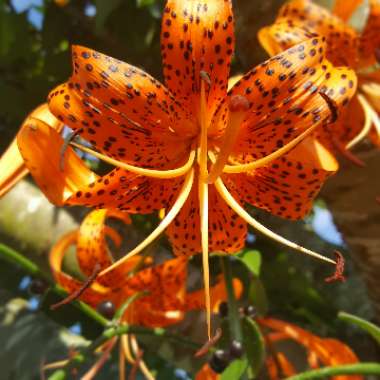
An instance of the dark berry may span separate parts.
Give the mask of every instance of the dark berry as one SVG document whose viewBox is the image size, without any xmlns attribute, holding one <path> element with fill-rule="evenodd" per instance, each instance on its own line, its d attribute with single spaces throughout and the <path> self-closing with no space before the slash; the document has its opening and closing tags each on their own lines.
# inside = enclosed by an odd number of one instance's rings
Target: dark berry
<svg viewBox="0 0 380 380">
<path fill-rule="evenodd" d="M 252 305 L 249 305 L 244 308 L 244 314 L 249 317 L 253 318 L 256 317 L 257 313 L 257 312 L 256 308 Z"/>
<path fill-rule="evenodd" d="M 37 295 L 41 295 L 45 293 L 48 287 L 48 286 L 47 282 L 39 278 L 36 278 L 32 280 L 29 287 L 29 290 L 32 294 Z"/>
<path fill-rule="evenodd" d="M 209 362 L 209 365 L 212 370 L 217 373 L 222 373 L 226 367 L 227 367 L 230 362 L 230 358 L 228 353 L 226 351 L 222 350 L 218 350 L 213 353 Z"/>
<path fill-rule="evenodd" d="M 224 318 L 228 316 L 228 304 L 225 302 L 221 302 L 219 305 L 219 316 L 222 318 Z"/>
<path fill-rule="evenodd" d="M 114 304 L 110 301 L 103 301 L 97 305 L 97 309 L 98 313 L 108 319 L 112 319 L 115 313 L 115 308 Z"/>
<path fill-rule="evenodd" d="M 243 349 L 242 343 L 236 340 L 233 340 L 231 343 L 229 350 L 230 356 L 234 358 L 240 358 L 243 354 L 244 350 Z"/>
</svg>

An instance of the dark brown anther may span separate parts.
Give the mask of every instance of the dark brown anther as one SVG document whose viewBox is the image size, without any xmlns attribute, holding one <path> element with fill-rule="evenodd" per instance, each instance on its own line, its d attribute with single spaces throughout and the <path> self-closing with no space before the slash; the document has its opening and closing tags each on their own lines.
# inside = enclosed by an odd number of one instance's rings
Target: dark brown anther
<svg viewBox="0 0 380 380">
<path fill-rule="evenodd" d="M 85 290 L 89 288 L 96 279 L 101 270 L 100 264 L 96 264 L 93 272 L 87 279 L 83 284 L 81 288 L 68 295 L 66 298 L 59 302 L 50 306 L 50 310 L 55 310 L 60 307 L 76 300 L 83 294 Z"/>
<path fill-rule="evenodd" d="M 329 283 L 338 281 L 343 282 L 346 280 L 344 273 L 345 261 L 343 256 L 342 253 L 336 250 L 334 253 L 336 262 L 336 266 L 335 271 L 333 275 L 326 278 L 325 277 L 325 282 Z"/>
<path fill-rule="evenodd" d="M 319 95 L 323 98 L 328 106 L 331 115 L 329 120 L 328 123 L 331 124 L 335 122 L 338 118 L 339 114 L 338 113 L 338 107 L 335 101 L 331 98 L 324 92 L 323 91 L 319 91 Z"/>
</svg>

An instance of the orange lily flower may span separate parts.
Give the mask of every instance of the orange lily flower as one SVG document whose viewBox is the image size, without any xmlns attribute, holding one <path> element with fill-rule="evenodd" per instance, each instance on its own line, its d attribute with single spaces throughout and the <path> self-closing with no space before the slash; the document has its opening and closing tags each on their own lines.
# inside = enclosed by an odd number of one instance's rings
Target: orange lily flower
<svg viewBox="0 0 380 380">
<path fill-rule="evenodd" d="M 377 112 L 380 112 L 380 71 L 376 57 L 380 41 L 380 2 L 376 0 L 369 0 L 370 9 L 366 24 L 362 32 L 358 32 L 346 22 L 362 0 L 336 0 L 333 13 L 309 0 L 293 0 L 283 6 L 280 10 L 274 24 L 260 30 L 258 36 L 262 45 L 270 55 L 276 54 L 308 38 L 313 34 L 326 37 L 328 47 L 327 52 L 327 58 L 335 65 L 343 64 L 355 70 L 359 80 L 358 90 L 349 107 L 345 108 L 336 122 L 326 128 L 320 128 L 316 133 L 319 140 L 330 148 L 336 149 L 338 144 L 344 149 L 351 149 L 368 136 L 376 146 L 380 146 L 380 120 Z M 344 87 L 338 91 L 345 91 Z M 330 95 L 330 90 L 325 94 Z"/>
<path fill-rule="evenodd" d="M 355 353 L 346 345 L 338 340 L 329 338 L 321 338 L 295 325 L 279 320 L 271 318 L 262 318 L 257 320 L 261 326 L 270 329 L 270 333 L 265 336 L 269 344 L 285 340 L 292 340 L 305 347 L 307 351 L 307 360 L 310 368 L 314 369 L 322 366 L 333 366 L 357 363 L 358 359 Z M 293 366 L 283 353 L 277 353 L 275 358 L 269 356 L 267 363 L 267 367 L 271 380 L 277 380 L 284 377 L 282 375 L 289 376 L 296 374 Z M 363 380 L 363 376 L 345 375 L 332 377 L 333 380 Z"/>
<path fill-rule="evenodd" d="M 187 256 L 202 252 L 207 315 L 210 336 L 210 315 L 208 251 L 235 253 L 244 246 L 247 224 L 284 245 L 334 264 L 334 260 L 322 256 L 285 239 L 261 225 L 241 205 L 246 202 L 279 216 L 291 219 L 301 218 L 310 210 L 313 200 L 326 178 L 338 169 L 337 162 L 320 143 L 306 138 L 320 125 L 329 121 L 330 115 L 329 107 L 318 93 L 319 89 L 328 89 L 339 108 L 347 104 L 355 91 L 356 79 L 353 71 L 344 67 L 334 68 L 325 58 L 325 38 L 312 38 L 272 58 L 250 71 L 227 92 L 227 84 L 231 59 L 234 49 L 234 26 L 231 0 L 194 1 L 168 0 L 163 17 L 161 41 L 166 87 L 140 69 L 84 47 L 73 46 L 74 73 L 68 82 L 56 88 L 48 97 L 49 108 L 56 117 L 90 142 L 96 151 L 73 143 L 73 145 L 117 167 L 112 172 L 96 180 L 74 160 L 72 148 L 66 151 L 67 166 L 64 173 L 57 167 L 60 138 L 42 123 L 36 121 L 33 128 L 24 127 L 17 136 L 20 150 L 37 182 L 49 198 L 60 204 L 93 206 L 143 214 L 164 208 L 168 212 L 156 229 L 141 244 L 105 270 L 104 274 L 140 252 L 166 229 L 176 255 Z M 83 175 L 76 175 L 77 164 Z M 307 77 L 302 74 L 306 69 L 309 73 Z M 45 164 L 48 151 L 49 163 Z"/>
<path fill-rule="evenodd" d="M 279 380 L 296 374 L 295 366 L 289 360 L 283 352 L 274 352 L 272 345 L 277 342 L 288 340 L 292 340 L 303 346 L 307 351 L 307 360 L 311 369 L 315 369 L 321 366 L 334 366 L 357 363 L 359 361 L 355 353 L 345 344 L 335 339 L 319 337 L 299 327 L 284 321 L 271 318 L 260 318 L 256 321 L 264 328 L 269 329 L 266 339 L 268 347 L 272 347 L 266 361 L 266 365 L 270 380 Z M 221 376 L 212 371 L 208 364 L 205 364 L 197 374 L 196 380 L 218 380 Z M 331 377 L 332 380 L 363 380 L 363 376 L 345 375 Z"/>
<path fill-rule="evenodd" d="M 137 255 L 104 275 L 100 274 L 81 294 L 79 299 L 95 308 L 104 300 L 111 301 L 117 309 L 129 298 L 138 292 L 148 292 L 131 303 L 119 322 L 150 327 L 164 327 L 180 322 L 187 311 L 205 308 L 203 290 L 186 292 L 187 263 L 188 259 L 184 256 L 165 261 L 163 264 L 152 266 L 152 258 Z M 68 247 L 76 244 L 76 254 L 79 266 L 84 275 L 91 276 L 98 264 L 102 270 L 112 265 L 112 257 L 106 244 L 106 236 L 112 239 L 113 243 L 118 247 L 121 242 L 121 236 L 112 228 L 105 224 L 106 218 L 111 217 L 119 219 L 128 224 L 130 219 L 127 213 L 100 209 L 88 214 L 78 230 L 70 232 L 61 238 L 52 249 L 49 256 L 50 264 L 53 275 L 58 284 L 70 293 L 83 289 L 84 283 L 62 271 L 62 262 Z M 139 352 L 137 341 L 134 335 L 123 335 L 120 339 L 120 369 L 122 373 L 125 359 L 132 364 L 137 364 L 147 379 L 153 378 L 145 364 L 138 356 Z M 224 281 L 220 279 L 211 289 L 211 308 L 216 313 L 220 303 L 227 299 Z M 233 283 L 235 295 L 238 299 L 242 292 L 242 284 L 236 278 Z M 89 373 L 96 373 L 102 360 L 98 361 Z M 113 340 L 105 344 L 105 352 L 109 344 L 112 348 L 117 342 Z M 46 369 L 52 367 L 48 365 Z"/>
<path fill-rule="evenodd" d="M 17 139 L 14 139 L 7 149 L 0 158 L 0 197 L 4 196 L 13 186 L 28 174 L 28 170 L 20 153 L 17 144 Z M 63 124 L 52 115 L 48 108 L 47 104 L 43 104 L 38 107 L 32 112 L 28 116 L 24 121 L 21 128 L 28 125 L 34 119 L 40 120 L 59 132 L 61 131 Z"/>
<path fill-rule="evenodd" d="M 109 300 L 118 308 L 130 297 L 139 292 L 149 292 L 134 301 L 123 317 L 124 322 L 152 327 L 162 327 L 181 321 L 186 311 L 204 308 L 204 299 L 202 290 L 186 293 L 187 257 L 180 257 L 165 261 L 163 264 L 152 266 L 152 258 L 137 255 L 104 275 L 99 275 L 81 295 L 80 299 L 95 308 L 100 303 L 105 300 Z M 76 244 L 76 255 L 79 266 L 84 275 L 91 276 L 98 264 L 102 270 L 112 265 L 112 257 L 106 244 L 106 236 L 112 239 L 113 243 L 118 247 L 121 242 L 121 237 L 115 230 L 105 224 L 106 218 L 110 217 L 120 219 L 125 223 L 131 223 L 128 214 L 122 212 L 99 209 L 88 214 L 78 230 L 70 232 L 61 238 L 52 249 L 49 256 L 51 269 L 56 282 L 70 293 L 76 292 L 83 287 L 83 282 L 76 279 L 62 271 L 62 262 L 68 247 Z M 220 303 L 227 298 L 224 281 L 219 280 L 211 289 L 212 310 L 216 312 Z M 236 278 L 234 285 L 236 296 L 240 297 L 242 290 L 242 284 Z"/>
</svg>

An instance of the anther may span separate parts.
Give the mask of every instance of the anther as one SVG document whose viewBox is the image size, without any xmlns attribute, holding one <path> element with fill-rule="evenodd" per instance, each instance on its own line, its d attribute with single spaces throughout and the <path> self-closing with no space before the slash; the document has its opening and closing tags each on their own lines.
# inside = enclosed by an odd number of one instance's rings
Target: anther
<svg viewBox="0 0 380 380">
<path fill-rule="evenodd" d="M 87 279 L 83 284 L 82 287 L 73 292 L 66 297 L 66 298 L 59 302 L 50 306 L 50 310 L 55 310 L 60 307 L 67 304 L 72 302 L 80 298 L 80 297 L 85 291 L 87 289 L 91 286 L 98 276 L 101 270 L 101 266 L 97 263 L 94 268 L 93 272 Z"/>
<path fill-rule="evenodd" d="M 83 131 L 82 129 L 78 129 L 78 130 L 73 131 L 67 135 L 64 139 L 64 142 L 61 148 L 60 155 L 59 167 L 60 171 L 63 171 L 64 169 L 64 159 L 66 151 L 70 143 L 74 140 L 77 135 Z"/>
<path fill-rule="evenodd" d="M 331 116 L 328 122 L 330 124 L 335 123 L 338 118 L 338 107 L 335 101 L 324 92 L 323 91 L 319 91 L 319 95 L 324 99 L 330 111 L 331 115 Z"/>
<path fill-rule="evenodd" d="M 336 250 L 337 251 L 334 251 L 336 263 L 335 271 L 333 275 L 326 278 L 325 277 L 325 282 L 329 283 L 339 281 L 343 283 L 346 279 L 344 275 L 345 261 L 343 256 L 342 253 Z"/>
</svg>

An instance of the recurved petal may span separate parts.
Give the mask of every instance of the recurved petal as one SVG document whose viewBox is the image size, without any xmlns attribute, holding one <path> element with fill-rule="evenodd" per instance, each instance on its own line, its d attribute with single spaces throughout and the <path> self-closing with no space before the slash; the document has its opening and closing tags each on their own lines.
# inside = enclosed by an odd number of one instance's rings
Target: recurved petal
<svg viewBox="0 0 380 380">
<path fill-rule="evenodd" d="M 118 168 L 116 168 L 93 183 L 87 186 L 83 186 L 68 199 L 66 203 L 72 205 L 83 205 L 89 207 L 116 209 L 126 212 L 142 214 L 147 214 L 168 207 L 175 198 L 180 189 L 184 178 L 164 179 L 149 178 L 141 175 L 137 175 Z"/>
<path fill-rule="evenodd" d="M 245 174 L 231 174 L 227 176 L 229 187 L 245 201 L 278 216 L 290 219 L 299 219 L 305 216 L 312 207 L 313 201 L 326 179 L 337 171 L 338 163 L 329 151 L 314 138 L 310 137 L 285 155 L 273 161 L 269 165 Z"/>
<path fill-rule="evenodd" d="M 287 358 L 282 352 L 278 352 L 274 354 L 276 355 L 276 359 L 274 359 L 273 355 L 268 357 L 266 360 L 266 365 L 268 373 L 270 380 L 280 380 L 284 376 L 289 377 L 296 374 L 294 367 Z"/>
<path fill-rule="evenodd" d="M 325 43 L 323 38 L 312 38 L 287 50 L 263 63 L 244 76 L 231 90 L 226 102 L 234 96 L 239 95 L 245 97 L 249 102 L 249 110 L 240 128 L 239 134 L 233 150 L 234 160 L 241 162 L 248 162 L 264 157 L 282 147 L 288 143 L 307 129 L 325 122 L 331 118 L 331 111 L 328 105 L 318 92 L 323 92 L 336 103 L 338 112 L 349 103 L 355 92 L 357 80 L 354 71 L 347 68 L 336 68 L 324 58 Z M 224 111 L 227 107 L 221 107 L 214 117 L 215 123 L 219 122 L 220 127 L 228 119 Z"/>
<path fill-rule="evenodd" d="M 336 142 L 339 142 L 342 146 L 346 146 L 355 136 L 357 136 L 364 127 L 365 119 L 363 108 L 355 95 L 351 101 L 350 100 L 349 106 L 342 109 L 338 119 L 335 123 L 329 124 L 317 129 L 315 133 L 316 138 L 326 147 L 330 150 L 338 153 Z"/>
<path fill-rule="evenodd" d="M 366 25 L 360 37 L 360 43 L 359 47 L 360 55 L 360 67 L 366 67 L 375 64 L 377 61 L 375 54 L 376 49 L 379 49 L 380 43 L 380 2 L 377 0 L 370 0 L 370 13 L 368 17 Z"/>
<path fill-rule="evenodd" d="M 17 139 L 14 139 L 10 145 L 7 149 L 2 155 L 0 159 L 0 198 L 4 195 L 18 182 L 25 176 L 28 174 L 28 170 L 24 164 L 24 161 L 19 151 L 17 144 Z"/>
<path fill-rule="evenodd" d="M 113 257 L 109 250 L 106 239 L 107 234 L 118 247 L 121 243 L 121 237 L 116 231 L 105 224 L 107 217 L 113 217 L 121 220 L 126 223 L 131 223 L 128 214 L 113 210 L 99 209 L 91 212 L 86 216 L 82 223 L 78 232 L 77 247 L 77 257 L 79 265 L 83 273 L 89 276 L 94 272 L 96 265 L 99 265 L 102 270 L 111 265 L 113 261 Z M 108 279 L 120 286 L 120 281 L 125 277 L 137 262 L 132 258 L 112 272 Z M 109 285 L 105 279 L 99 276 L 98 281 Z"/>
<path fill-rule="evenodd" d="M 63 205 L 70 196 L 81 188 L 93 183 L 97 178 L 96 174 L 89 170 L 70 147 L 68 147 L 62 161 L 61 159 L 61 152 L 63 140 L 59 133 L 44 122 L 38 119 L 30 118 L 22 127 L 17 136 L 17 141 L 20 152 L 28 169 L 36 182 L 47 198 L 53 203 L 57 205 Z M 64 164 L 61 168 L 61 162 Z"/>
<path fill-rule="evenodd" d="M 62 264 L 64 256 L 69 246 L 76 244 L 78 233 L 78 231 L 74 231 L 66 234 L 53 246 L 49 254 L 49 263 L 54 278 L 57 283 L 65 289 L 68 293 L 72 293 L 82 288 L 83 284 L 82 282 L 74 278 L 68 274 L 62 271 Z M 102 301 L 102 300 L 107 299 L 107 294 L 109 294 L 109 290 L 95 283 L 83 292 L 80 299 L 94 307 Z"/>
<path fill-rule="evenodd" d="M 87 48 L 74 45 L 72 54 L 73 58 L 74 72 L 68 82 L 58 87 L 50 93 L 48 100 L 50 109 L 57 117 L 79 133 L 103 153 L 123 161 L 142 166 L 157 167 L 165 167 L 174 164 L 179 152 L 183 153 L 187 146 L 186 136 L 193 133 L 195 126 L 191 124 L 186 110 L 176 101 L 171 93 L 160 83 L 143 71 L 135 67 Z"/>
<path fill-rule="evenodd" d="M 357 51 L 359 42 L 357 32 L 342 20 L 331 13 L 325 8 L 307 0 L 296 0 L 286 3 L 280 10 L 278 16 L 274 24 L 259 33 L 260 42 L 264 42 L 263 46 L 271 54 L 275 46 L 277 52 L 281 49 L 288 48 L 301 41 L 305 33 L 315 33 L 326 38 L 328 43 L 326 49 L 328 59 L 335 65 L 350 66 L 355 66 L 358 62 L 358 53 Z"/>
<path fill-rule="evenodd" d="M 209 225 L 209 252 L 216 251 L 230 253 L 234 253 L 243 248 L 245 241 L 247 230 L 246 224 L 223 200 L 216 191 L 214 186 L 209 186 L 209 217 L 208 221 Z M 201 243 L 199 213 L 199 204 L 198 191 L 196 186 L 194 186 L 185 204 L 171 225 L 167 228 L 167 233 L 175 254 L 179 256 L 185 255 L 190 256 L 201 252 Z"/>
<path fill-rule="evenodd" d="M 201 78 L 201 71 L 207 72 L 210 80 L 210 86 L 206 85 L 208 100 L 208 108 L 212 113 L 217 103 L 225 96 L 227 89 L 227 84 L 231 60 L 234 50 L 234 25 L 231 0 L 213 0 L 205 1 L 191 0 L 187 1 L 177 0 L 168 0 L 165 8 L 162 26 L 161 41 L 165 80 L 170 90 L 188 106 L 192 109 L 195 116 L 201 103 L 199 98 Z"/>
<path fill-rule="evenodd" d="M 4 195 L 29 172 L 26 166 L 25 166 L 23 158 L 19 151 L 16 137 L 0 158 L 0 198 Z M 38 107 L 31 113 L 28 116 L 22 124 L 21 128 L 29 122 L 30 118 L 35 118 L 41 120 L 59 132 L 63 126 L 50 112 L 46 103 Z"/>
<path fill-rule="evenodd" d="M 207 363 L 202 366 L 202 367 L 198 372 L 196 375 L 195 380 L 216 380 L 220 379 L 221 376 L 214 372 L 210 367 L 208 363 Z"/>
<path fill-rule="evenodd" d="M 187 259 L 183 257 L 164 261 L 163 264 L 153 266 L 142 270 L 130 277 L 126 286 L 136 292 L 148 291 L 147 295 L 139 300 L 150 307 L 150 309 L 163 312 L 179 310 L 183 309 L 184 300 L 186 289 L 187 267 Z"/>
</svg>

